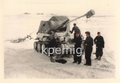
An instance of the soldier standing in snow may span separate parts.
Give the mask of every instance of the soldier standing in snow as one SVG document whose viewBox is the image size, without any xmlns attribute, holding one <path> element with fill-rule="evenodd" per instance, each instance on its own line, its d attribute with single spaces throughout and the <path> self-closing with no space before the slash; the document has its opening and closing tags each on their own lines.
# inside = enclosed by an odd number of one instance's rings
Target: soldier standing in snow
<svg viewBox="0 0 120 83">
<path fill-rule="evenodd" d="M 81 34 L 80 33 L 76 33 L 75 36 L 76 37 L 74 43 L 75 41 L 75 48 L 74 61 L 73 63 L 77 63 L 80 64 L 81 62 L 82 55 L 81 51 L 82 51 L 81 47 L 82 41 Z"/>
<path fill-rule="evenodd" d="M 49 40 L 48 44 L 48 48 L 53 48 L 57 47 L 57 42 L 55 36 L 55 32 L 53 31 L 50 32 L 50 37 L 47 39 Z M 53 62 L 54 62 L 53 55 L 54 54 L 50 54 L 54 51 L 52 50 L 51 49 L 49 55 L 50 53 L 49 57 L 50 55 L 50 61 Z"/>
<path fill-rule="evenodd" d="M 86 39 L 84 43 L 85 45 L 85 55 L 86 63 L 83 65 L 91 66 L 91 55 L 93 47 L 92 48 L 93 44 L 93 39 L 90 35 L 90 32 L 86 31 L 88 32 L 85 32 L 86 36 Z"/>
<path fill-rule="evenodd" d="M 101 35 L 100 32 L 97 32 L 97 36 L 95 37 L 94 42 L 96 45 L 96 59 L 101 60 L 101 58 L 103 54 L 104 43 L 104 39 Z"/>
</svg>

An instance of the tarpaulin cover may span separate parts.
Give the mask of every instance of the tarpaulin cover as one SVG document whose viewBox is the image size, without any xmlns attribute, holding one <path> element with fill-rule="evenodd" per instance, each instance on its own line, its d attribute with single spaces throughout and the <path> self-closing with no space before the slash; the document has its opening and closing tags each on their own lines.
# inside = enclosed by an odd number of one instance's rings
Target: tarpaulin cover
<svg viewBox="0 0 120 83">
<path fill-rule="evenodd" d="M 41 21 L 38 32 L 36 33 L 49 33 L 49 31 L 53 30 L 57 32 L 61 32 L 66 30 L 67 26 L 67 22 L 70 20 L 65 16 L 54 16 L 50 18 L 49 21 Z"/>
</svg>

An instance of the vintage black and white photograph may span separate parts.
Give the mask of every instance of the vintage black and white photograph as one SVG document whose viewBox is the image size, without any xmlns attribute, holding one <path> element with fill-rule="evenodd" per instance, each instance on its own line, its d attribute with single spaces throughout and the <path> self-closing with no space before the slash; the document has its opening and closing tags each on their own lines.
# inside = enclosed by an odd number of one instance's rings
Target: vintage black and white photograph
<svg viewBox="0 0 120 83">
<path fill-rule="evenodd" d="M 17 79 L 22 78 L 29 79 L 33 78 L 38 79 L 108 79 L 115 78 L 116 67 L 115 58 L 115 42 L 114 38 L 116 34 L 115 35 L 116 18 L 114 10 L 114 4 L 112 0 L 99 0 L 101 1 L 95 0 L 3 0 L 3 6 L 4 10 L 3 11 L 4 15 L 3 16 L 3 21 L 4 55 L 4 78 L 7 79 L 13 79 L 13 78 Z"/>
</svg>

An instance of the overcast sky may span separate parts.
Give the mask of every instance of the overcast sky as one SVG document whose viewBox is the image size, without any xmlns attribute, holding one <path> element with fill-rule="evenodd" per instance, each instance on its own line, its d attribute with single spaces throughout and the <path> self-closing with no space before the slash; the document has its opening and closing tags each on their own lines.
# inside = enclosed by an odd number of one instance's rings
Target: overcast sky
<svg viewBox="0 0 120 83">
<path fill-rule="evenodd" d="M 3 0 L 3 10 L 4 8 L 3 12 L 6 14 L 17 14 L 27 12 L 36 13 L 40 12 L 41 14 L 41 12 L 48 13 L 63 14 L 71 15 L 75 15 L 84 14 L 82 13 L 89 11 L 87 10 L 93 9 L 95 10 L 97 14 L 104 14 L 109 15 L 113 14 L 114 7 L 115 5 L 113 1 L 115 0 Z"/>
</svg>

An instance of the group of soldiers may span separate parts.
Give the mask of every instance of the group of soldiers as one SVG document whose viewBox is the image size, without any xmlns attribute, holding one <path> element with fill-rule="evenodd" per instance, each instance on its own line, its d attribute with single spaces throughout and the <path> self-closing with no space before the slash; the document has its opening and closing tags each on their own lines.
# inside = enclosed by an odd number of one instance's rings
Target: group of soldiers
<svg viewBox="0 0 120 83">
<path fill-rule="evenodd" d="M 96 51 L 95 55 L 96 53 L 96 58 L 94 59 L 99 60 L 101 60 L 101 58 L 103 54 L 104 42 L 104 38 L 102 37 L 100 32 L 97 32 L 97 36 L 93 39 L 91 36 L 90 32 L 88 31 L 85 32 L 86 36 L 86 39 L 84 40 L 84 44 L 83 43 L 83 41 L 80 29 L 79 28 L 76 24 L 75 22 L 73 25 L 72 31 L 70 31 L 72 35 L 73 31 L 74 33 L 74 37 L 73 42 L 75 43 L 74 46 L 75 50 L 75 54 L 73 54 L 73 61 L 74 59 L 73 63 L 75 63 L 80 64 L 82 61 L 82 55 L 78 54 L 78 52 L 76 52 L 77 47 L 78 48 L 81 48 L 81 46 L 84 45 L 84 50 L 85 54 L 86 63 L 83 65 L 90 66 L 92 65 L 91 61 L 91 57 L 93 49 L 93 44 L 96 44 Z M 54 38 L 56 37 L 54 31 L 51 31 L 50 39 L 48 47 L 50 48 L 51 47 L 57 48 L 60 42 L 59 43 L 59 38 Z M 51 54 L 50 55 L 50 61 L 52 62 L 56 61 L 65 62 L 67 62 L 62 59 L 57 60 L 53 59 L 53 56 L 55 55 Z M 49 51 L 52 52 L 52 50 Z"/>
<path fill-rule="evenodd" d="M 93 44 L 95 43 L 96 47 L 96 52 L 95 55 L 96 53 L 96 58 L 94 59 L 99 60 L 101 60 L 101 58 L 103 54 L 104 42 L 104 38 L 102 37 L 100 32 L 97 32 L 97 36 L 93 39 L 91 36 L 90 32 L 88 31 L 86 31 L 85 34 L 86 34 L 86 38 L 84 42 L 85 55 L 86 63 L 83 65 L 90 66 L 92 65 L 91 60 L 91 56 L 93 48 Z M 74 31 L 74 39 L 75 47 L 74 45 L 75 49 L 76 49 L 80 47 L 81 47 L 82 41 L 81 34 L 80 30 L 74 22 L 73 26 L 72 31 L 69 32 L 73 33 Z M 77 63 L 80 64 L 82 59 L 82 56 L 79 56 L 77 53 L 77 52 L 72 56 L 74 56 L 74 60 L 73 63 Z"/>
</svg>

